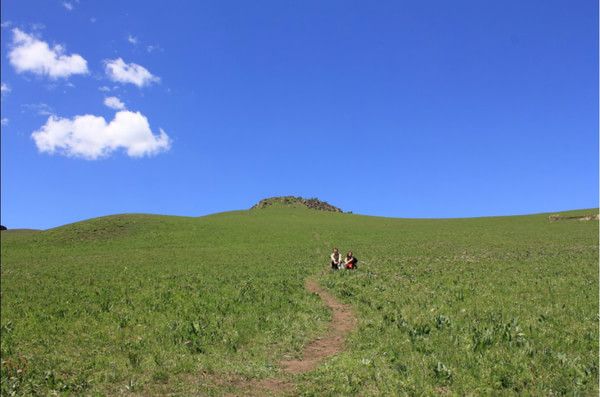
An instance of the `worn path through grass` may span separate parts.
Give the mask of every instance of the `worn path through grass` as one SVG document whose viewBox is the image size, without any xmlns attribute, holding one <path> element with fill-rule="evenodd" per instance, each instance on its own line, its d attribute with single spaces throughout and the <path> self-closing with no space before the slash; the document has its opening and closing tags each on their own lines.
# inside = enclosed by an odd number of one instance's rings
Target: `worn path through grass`
<svg viewBox="0 0 600 397">
<path fill-rule="evenodd" d="M 300 374 L 313 370 L 324 360 L 342 351 L 344 347 L 346 336 L 356 327 L 357 319 L 350 305 L 341 303 L 332 295 L 320 286 L 316 280 L 309 277 L 305 283 L 306 290 L 319 296 L 332 312 L 332 318 L 327 333 L 323 336 L 315 339 L 304 348 L 301 359 L 281 360 L 278 365 L 286 372 L 286 379 L 275 379 L 271 378 L 249 383 L 244 395 L 263 395 L 267 393 L 276 395 L 289 394 L 294 390 L 294 383 L 288 376 Z"/>
</svg>

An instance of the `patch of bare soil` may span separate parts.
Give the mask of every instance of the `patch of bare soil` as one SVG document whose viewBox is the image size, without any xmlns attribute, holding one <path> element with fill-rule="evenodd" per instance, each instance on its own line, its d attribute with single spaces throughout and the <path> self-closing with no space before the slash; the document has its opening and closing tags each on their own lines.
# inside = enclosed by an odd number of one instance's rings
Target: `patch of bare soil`
<svg viewBox="0 0 600 397">
<path fill-rule="evenodd" d="M 548 217 L 549 221 L 553 222 L 565 220 L 577 220 L 581 221 L 600 220 L 600 214 L 587 214 L 589 215 L 573 216 L 551 215 Z"/>
</svg>

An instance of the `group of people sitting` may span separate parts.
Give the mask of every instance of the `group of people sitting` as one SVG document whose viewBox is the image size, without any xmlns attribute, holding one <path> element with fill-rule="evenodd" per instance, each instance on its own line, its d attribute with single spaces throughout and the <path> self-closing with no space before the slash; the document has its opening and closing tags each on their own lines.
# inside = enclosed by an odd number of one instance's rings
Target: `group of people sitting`
<svg viewBox="0 0 600 397">
<path fill-rule="evenodd" d="M 332 253 L 330 257 L 331 259 L 331 266 L 332 270 L 344 269 L 356 269 L 358 261 L 351 251 L 348 252 L 345 257 L 339 252 L 338 248 L 334 248 Z"/>
</svg>

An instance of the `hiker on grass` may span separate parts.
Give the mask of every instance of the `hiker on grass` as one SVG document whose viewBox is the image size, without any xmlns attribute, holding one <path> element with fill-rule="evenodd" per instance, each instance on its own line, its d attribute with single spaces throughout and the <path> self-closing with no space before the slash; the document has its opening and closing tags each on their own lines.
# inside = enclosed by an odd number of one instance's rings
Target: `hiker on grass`
<svg viewBox="0 0 600 397">
<path fill-rule="evenodd" d="M 339 252 L 338 248 L 334 248 L 332 253 L 330 257 L 331 257 L 331 266 L 332 270 L 337 270 L 342 267 L 343 264 L 343 260 L 342 256 Z"/>
<path fill-rule="evenodd" d="M 349 251 L 346 256 L 344 261 L 344 265 L 346 269 L 356 269 L 357 263 L 358 262 L 357 258 L 353 255 L 352 251 Z"/>
</svg>

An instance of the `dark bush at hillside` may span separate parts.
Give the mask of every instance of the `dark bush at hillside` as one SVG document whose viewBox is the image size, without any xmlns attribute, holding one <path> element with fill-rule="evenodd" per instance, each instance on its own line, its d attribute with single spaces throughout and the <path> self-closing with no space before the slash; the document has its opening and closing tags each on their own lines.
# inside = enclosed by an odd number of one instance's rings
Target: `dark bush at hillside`
<svg viewBox="0 0 600 397">
<path fill-rule="evenodd" d="M 263 209 L 274 205 L 277 206 L 304 206 L 310 209 L 325 211 L 342 213 L 343 211 L 339 208 L 332 205 L 324 201 L 314 198 L 304 199 L 306 198 L 291 196 L 283 196 L 279 197 L 273 197 L 264 199 L 260 201 L 250 209 Z"/>
</svg>

